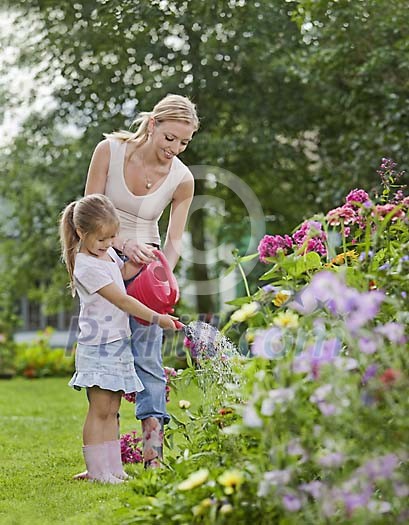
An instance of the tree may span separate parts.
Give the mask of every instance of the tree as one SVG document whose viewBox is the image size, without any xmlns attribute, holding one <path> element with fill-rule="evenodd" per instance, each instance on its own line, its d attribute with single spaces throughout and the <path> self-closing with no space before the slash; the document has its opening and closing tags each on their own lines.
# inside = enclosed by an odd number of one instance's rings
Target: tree
<svg viewBox="0 0 409 525">
<path fill-rule="evenodd" d="M 183 2 L 135 1 L 107 2 L 100 0 L 76 2 L 31 0 L 13 2 L 13 7 L 18 8 L 23 20 L 34 19 L 37 30 L 28 37 L 20 55 L 21 64 L 40 63 L 44 78 L 61 78 L 60 87 L 53 93 L 58 104 L 41 124 L 32 119 L 26 124 L 26 134 L 31 135 L 33 125 L 44 147 L 42 159 L 36 161 L 36 168 L 27 166 L 27 178 L 35 172 L 37 181 L 48 187 L 49 179 L 57 175 L 63 183 L 59 190 L 52 185 L 46 193 L 56 204 L 51 215 L 66 202 L 77 196 L 85 177 L 85 161 L 103 132 L 129 125 L 136 111 L 150 107 L 167 92 L 177 92 L 188 95 L 197 103 L 202 120 L 202 129 L 183 158 L 188 165 L 221 166 L 236 174 L 254 188 L 268 215 L 274 210 L 277 228 L 282 228 L 296 216 L 306 194 L 297 199 L 289 192 L 302 180 L 308 160 L 299 139 L 307 124 L 308 112 L 300 82 L 290 64 L 292 55 L 299 47 L 298 28 L 288 15 L 295 2 L 280 1 L 259 3 L 240 1 L 206 3 L 196 0 Z M 227 222 L 235 222 L 242 238 L 248 233 L 248 225 L 242 220 L 245 209 L 226 189 L 216 188 L 213 192 L 226 201 Z M 56 127 L 73 122 L 82 133 L 81 139 L 65 145 L 61 156 L 53 139 Z M 206 210 L 202 209 L 191 216 L 190 226 L 198 249 L 204 251 L 206 242 Z M 218 271 L 196 264 L 192 270 L 195 280 L 206 280 Z M 53 274 L 58 260 L 55 248 L 47 257 L 50 270 L 47 281 Z M 200 296 L 198 308 L 203 312 L 212 310 L 210 297 Z M 73 177 L 71 148 L 76 152 L 79 161 Z M 17 140 L 22 155 L 33 155 L 29 148 Z M 8 168 L 8 177 L 17 172 L 17 158 L 10 161 L 16 168 Z M 19 190 L 8 192 L 8 198 L 15 201 Z M 44 158 L 52 160 L 43 174 Z M 197 193 L 206 192 L 198 180 Z M 29 45 L 34 38 L 36 42 L 35 50 Z M 25 178 L 18 173 L 17 181 Z"/>
<path fill-rule="evenodd" d="M 315 115 L 312 120 L 312 128 L 316 130 L 319 162 L 316 172 L 323 195 L 323 203 L 329 205 L 337 203 L 346 189 L 356 186 L 375 187 L 379 182 L 376 172 L 381 157 L 392 157 L 402 166 L 407 168 L 408 162 L 409 97 L 408 93 L 409 73 L 409 38 L 406 25 L 408 4 L 399 0 L 329 0 L 300 0 L 294 14 L 303 35 L 305 48 L 299 56 L 299 66 L 306 84 L 315 94 Z"/>
</svg>

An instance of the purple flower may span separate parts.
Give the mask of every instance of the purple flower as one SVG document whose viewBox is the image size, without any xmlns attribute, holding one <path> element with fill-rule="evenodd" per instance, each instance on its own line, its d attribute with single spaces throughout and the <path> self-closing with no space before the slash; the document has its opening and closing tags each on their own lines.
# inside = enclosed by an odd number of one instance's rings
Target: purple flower
<svg viewBox="0 0 409 525">
<path fill-rule="evenodd" d="M 288 512 L 296 512 L 301 509 L 302 505 L 301 499 L 294 494 L 292 493 L 286 492 L 288 493 L 285 493 L 282 499 L 283 505 Z"/>
<path fill-rule="evenodd" d="M 319 481 L 315 480 L 308 483 L 300 484 L 299 489 L 311 495 L 314 499 L 318 499 L 321 497 L 323 490 L 324 484 Z"/>
<path fill-rule="evenodd" d="M 325 402 L 326 401 L 321 401 L 323 402 L 318 403 L 318 407 L 322 414 L 326 417 L 334 415 L 339 413 L 339 410 L 334 404 Z"/>
<path fill-rule="evenodd" d="M 394 322 L 389 322 L 384 325 L 380 325 L 375 328 L 375 332 L 382 335 L 392 343 L 399 345 L 401 344 L 405 344 L 406 340 L 405 333 L 405 328 L 402 324 Z"/>
<path fill-rule="evenodd" d="M 342 453 L 338 452 L 334 452 L 324 455 L 317 459 L 317 463 L 322 466 L 325 467 L 338 467 L 343 464 L 345 460 L 345 457 Z"/>
<path fill-rule="evenodd" d="M 280 470 L 268 471 L 264 473 L 264 477 L 262 481 L 263 489 L 265 489 L 270 486 L 286 485 L 290 482 L 291 478 L 291 472 L 288 468 L 284 470 Z"/>
<path fill-rule="evenodd" d="M 398 164 L 391 159 L 389 158 L 382 158 L 381 160 L 381 164 L 380 169 L 383 170 L 393 170 L 397 165 Z"/>
<path fill-rule="evenodd" d="M 398 457 L 394 454 L 391 453 L 368 461 L 358 470 L 359 473 L 363 473 L 372 481 L 385 479 L 389 479 L 398 465 Z"/>
<path fill-rule="evenodd" d="M 374 255 L 373 251 L 372 250 L 368 250 L 368 252 L 362 252 L 359 257 L 359 261 L 362 262 L 368 258 L 368 259 L 372 259 Z"/>
<path fill-rule="evenodd" d="M 395 494 L 399 497 L 402 498 L 407 498 L 409 495 L 409 485 L 407 484 L 396 482 L 393 485 Z"/>
<path fill-rule="evenodd" d="M 301 461 L 303 462 L 307 460 L 308 456 L 305 450 L 300 443 L 301 442 L 297 439 L 293 439 L 288 443 L 287 448 L 287 453 L 291 456 L 301 456 Z"/>
<path fill-rule="evenodd" d="M 305 351 L 296 356 L 293 362 L 293 370 L 297 373 L 312 373 L 314 377 L 318 376 L 320 367 L 324 364 L 327 364 L 333 362 L 339 354 L 341 347 L 341 343 L 338 339 L 332 338 L 334 339 L 316 341 L 316 343 Z"/>
<path fill-rule="evenodd" d="M 285 402 L 289 402 L 294 399 L 295 393 L 293 388 L 289 387 L 290 388 L 283 388 L 271 390 L 268 393 L 268 397 L 263 400 L 261 408 L 261 414 L 267 416 L 271 416 L 274 412 L 276 404 L 281 404 Z"/>
<path fill-rule="evenodd" d="M 270 236 L 272 235 L 265 235 L 261 240 L 258 247 L 259 258 L 261 262 L 265 263 L 269 262 L 265 259 L 268 257 L 275 257 L 280 249 L 285 255 L 292 247 L 293 243 L 291 237 L 287 235 L 283 236 L 279 235 Z"/>
<path fill-rule="evenodd" d="M 310 401 L 314 403 L 319 403 L 325 400 L 329 393 L 332 391 L 333 387 L 331 384 L 324 384 L 316 389 L 312 395 L 310 397 Z"/>
<path fill-rule="evenodd" d="M 282 330 L 278 327 L 274 326 L 269 329 L 259 332 L 256 334 L 251 350 L 253 354 L 269 359 L 274 359 L 282 357 L 284 354 L 284 347 L 282 339 Z"/>
<path fill-rule="evenodd" d="M 243 415 L 243 421 L 246 426 L 252 428 L 261 428 L 263 425 L 263 423 L 260 417 L 259 417 L 255 408 L 253 404 L 249 404 L 244 408 Z"/>
<path fill-rule="evenodd" d="M 361 380 L 362 384 L 367 384 L 367 382 L 371 379 L 376 376 L 378 369 L 378 365 L 376 364 L 372 364 L 368 366 L 363 375 Z"/>
<path fill-rule="evenodd" d="M 360 337 L 358 341 L 358 346 L 361 352 L 362 352 L 366 354 L 372 354 L 376 352 L 377 348 L 377 342 L 374 338 L 366 337 Z"/>
<path fill-rule="evenodd" d="M 347 493 L 349 492 L 343 494 L 343 500 L 347 514 L 350 517 L 354 510 L 361 507 L 365 507 L 368 505 L 372 492 L 370 489 L 368 489 L 359 493 Z"/>
<path fill-rule="evenodd" d="M 264 293 L 270 293 L 279 291 L 279 288 L 270 284 L 268 284 L 264 286 L 263 285 L 262 289 Z"/>
<path fill-rule="evenodd" d="M 318 309 L 328 308 L 332 313 L 336 313 L 335 304 L 335 299 L 344 295 L 346 290 L 346 286 L 336 274 L 326 271 L 322 271 L 314 276 L 310 284 L 297 293 L 293 300 L 289 305 L 292 308 L 305 315 L 307 315 Z"/>
<path fill-rule="evenodd" d="M 381 304 L 384 300 L 385 296 L 383 292 L 378 290 L 361 293 L 354 291 L 344 303 L 342 310 L 343 309 L 346 316 L 346 325 L 353 335 L 360 328 L 375 317 L 379 310 Z"/>
</svg>

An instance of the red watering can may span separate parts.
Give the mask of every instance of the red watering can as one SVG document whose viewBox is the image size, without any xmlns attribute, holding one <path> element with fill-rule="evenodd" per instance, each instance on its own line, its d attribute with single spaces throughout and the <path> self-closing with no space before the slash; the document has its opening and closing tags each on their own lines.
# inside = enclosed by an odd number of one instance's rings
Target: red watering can
<svg viewBox="0 0 409 525">
<path fill-rule="evenodd" d="M 179 299 L 179 289 L 178 284 L 165 256 L 160 250 L 153 250 L 158 259 L 148 264 L 142 269 L 140 273 L 127 287 L 127 293 L 141 302 L 146 306 L 161 314 L 166 314 L 173 313 L 175 305 Z M 141 323 L 145 325 L 151 324 L 149 322 L 136 318 Z"/>
</svg>

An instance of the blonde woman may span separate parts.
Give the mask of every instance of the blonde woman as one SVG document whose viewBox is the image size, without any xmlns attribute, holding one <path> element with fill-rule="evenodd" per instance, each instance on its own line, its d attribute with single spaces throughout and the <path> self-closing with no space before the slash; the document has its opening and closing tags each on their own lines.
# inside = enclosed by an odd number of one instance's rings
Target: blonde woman
<svg viewBox="0 0 409 525">
<path fill-rule="evenodd" d="M 137 264 L 149 263 L 155 258 L 152 249 L 160 247 L 161 243 L 158 226 L 158 221 L 165 208 L 170 205 L 170 216 L 163 251 L 173 270 L 180 256 L 181 241 L 194 191 L 194 181 L 192 173 L 178 157 L 188 146 L 199 126 L 195 105 L 186 97 L 171 94 L 159 101 L 150 112 L 141 112 L 134 123 L 136 129 L 135 133 L 123 131 L 106 134 L 106 138 L 96 146 L 90 165 L 84 194 L 102 193 L 108 196 L 115 206 L 120 218 L 120 230 L 118 238 L 114 242 L 114 246 L 124 257 Z M 131 317 L 132 349 L 136 371 L 145 389 L 137 395 L 136 416 L 142 423 L 144 463 L 146 468 L 159 466 L 163 453 L 163 425 L 170 421 L 166 409 L 165 391 L 166 383 L 161 354 L 162 340 L 162 330 L 158 325 L 144 326 Z"/>
</svg>

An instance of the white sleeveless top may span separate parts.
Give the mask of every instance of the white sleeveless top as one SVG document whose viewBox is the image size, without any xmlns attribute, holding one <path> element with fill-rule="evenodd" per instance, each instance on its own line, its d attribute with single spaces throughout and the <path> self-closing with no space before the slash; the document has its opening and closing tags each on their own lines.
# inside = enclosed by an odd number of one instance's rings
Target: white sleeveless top
<svg viewBox="0 0 409 525">
<path fill-rule="evenodd" d="M 175 191 L 189 170 L 177 157 L 173 157 L 170 170 L 160 187 L 151 193 L 141 196 L 134 195 L 126 185 L 124 174 L 124 161 L 127 142 L 109 138 L 110 152 L 110 161 L 105 190 L 105 194 L 114 204 L 120 219 L 120 237 L 124 239 L 131 239 L 139 242 L 161 244 L 158 222 L 164 210 L 172 200 Z"/>
</svg>

